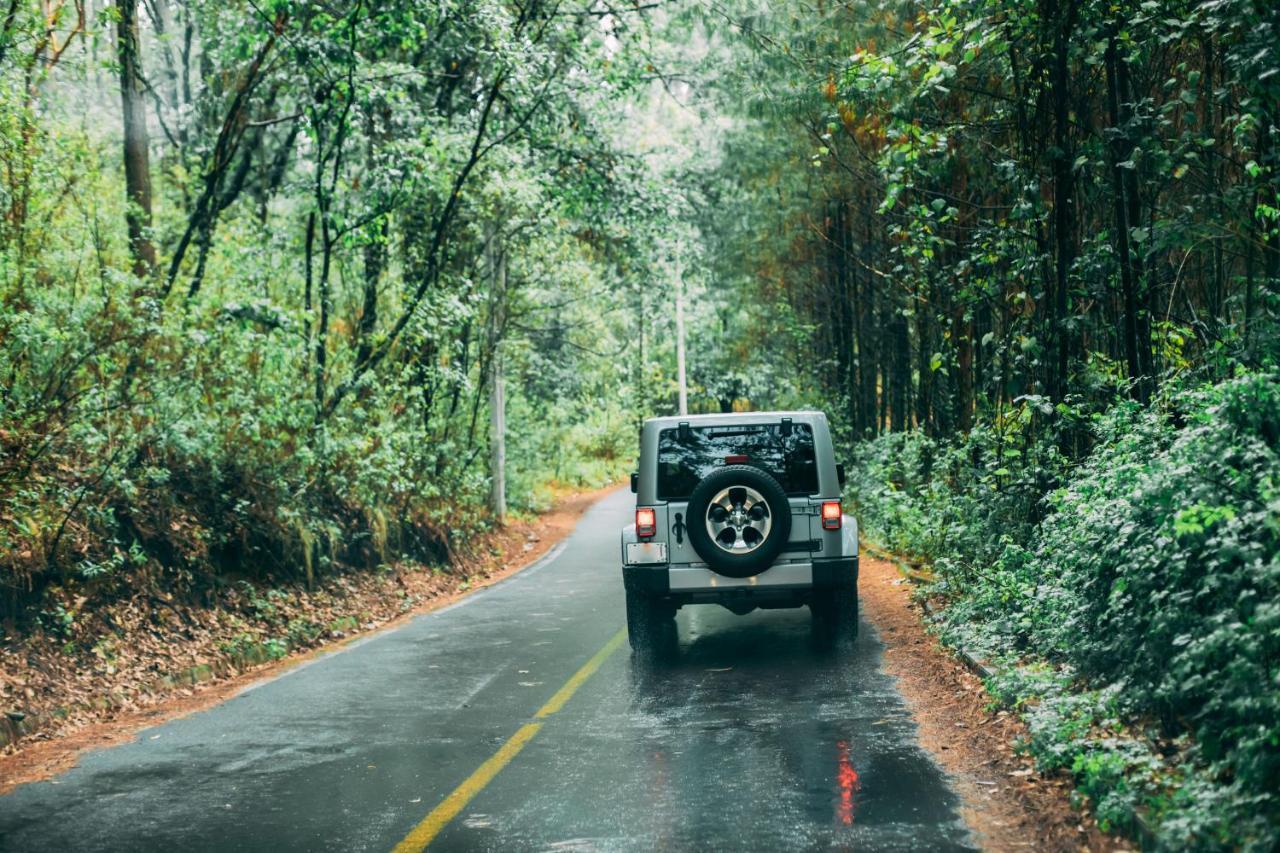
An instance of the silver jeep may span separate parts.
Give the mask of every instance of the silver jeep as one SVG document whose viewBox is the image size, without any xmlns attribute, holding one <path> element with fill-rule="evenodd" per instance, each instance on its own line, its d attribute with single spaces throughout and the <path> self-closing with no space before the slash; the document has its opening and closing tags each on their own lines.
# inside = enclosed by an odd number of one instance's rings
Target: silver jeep
<svg viewBox="0 0 1280 853">
<path fill-rule="evenodd" d="M 686 604 L 715 603 L 741 615 L 758 608 L 810 607 L 820 639 L 851 640 L 857 633 L 858 542 L 856 521 L 842 511 L 843 466 L 836 463 L 827 419 L 821 412 L 795 411 L 665 417 L 646 420 L 642 426 L 639 469 L 630 480 L 637 497 L 635 523 L 622 529 L 621 547 L 629 636 L 634 650 L 652 650 L 662 639 L 674 639 L 674 613 Z"/>
</svg>

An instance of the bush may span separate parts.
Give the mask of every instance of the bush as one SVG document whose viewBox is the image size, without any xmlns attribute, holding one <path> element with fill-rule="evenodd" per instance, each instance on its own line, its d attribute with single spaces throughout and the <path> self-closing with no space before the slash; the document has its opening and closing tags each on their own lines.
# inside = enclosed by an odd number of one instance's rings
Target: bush
<svg viewBox="0 0 1280 853">
<path fill-rule="evenodd" d="M 1056 452 L 1062 430 L 1011 462 L 999 456 L 1007 430 L 982 428 L 960 443 L 945 446 L 919 437 L 887 436 L 859 449 L 856 495 L 867 530 L 887 543 L 931 560 L 950 604 L 942 630 L 945 637 L 1016 664 L 1039 660 L 1052 664 L 1069 690 L 1026 679 L 1005 694 L 1034 700 L 1032 751 L 1050 766 L 1068 766 L 1105 820 L 1122 825 L 1139 805 L 1151 809 L 1166 843 L 1270 849 L 1280 841 L 1280 458 L 1280 381 L 1272 374 L 1246 372 L 1224 383 L 1171 392 L 1147 409 L 1125 402 L 1087 419 L 1091 451 L 1080 465 L 1070 466 Z M 1172 743 L 1187 734 L 1191 744 L 1160 774 L 1151 742 Z M 1080 710 L 1105 692 L 1114 723 L 1100 736 L 1098 709 Z M 1150 737 L 1115 738 L 1113 727 L 1150 732 Z M 929 466 L 915 461 L 927 450 Z M 1037 483 L 1047 486 L 1036 501 Z"/>
<path fill-rule="evenodd" d="M 0 359 L 7 385 L 0 418 L 0 618 L 28 623 L 61 591 L 97 600 L 145 589 L 197 596 L 235 579 L 313 582 L 321 574 L 342 569 L 369 569 L 401 557 L 441 563 L 491 523 L 485 505 L 489 487 L 482 398 L 467 377 L 432 377 L 432 382 L 457 381 L 461 400 L 455 412 L 437 399 L 434 421 L 423 417 L 423 379 L 395 369 L 358 389 L 323 423 L 317 423 L 307 350 L 296 333 L 302 322 L 262 299 L 248 313 L 237 303 L 163 316 L 154 300 L 128 296 L 137 283 L 125 276 L 105 283 L 114 297 L 104 305 L 57 286 L 40 290 L 30 311 L 12 316 Z M 515 508 L 533 507 L 533 493 L 548 480 L 597 485 L 617 478 L 631 460 L 620 457 L 632 430 L 615 408 L 603 409 L 589 401 L 537 401 L 539 407 L 564 408 L 565 419 L 548 423 L 513 381 L 509 438 L 510 499 Z"/>
</svg>

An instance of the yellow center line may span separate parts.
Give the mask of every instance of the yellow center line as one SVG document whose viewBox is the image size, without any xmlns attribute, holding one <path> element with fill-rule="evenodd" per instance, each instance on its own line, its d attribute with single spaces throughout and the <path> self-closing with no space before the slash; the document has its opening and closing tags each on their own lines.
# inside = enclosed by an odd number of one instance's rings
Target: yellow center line
<svg viewBox="0 0 1280 853">
<path fill-rule="evenodd" d="M 621 629 L 558 690 L 535 714 L 535 719 L 542 719 L 560 711 L 568 700 L 576 691 L 603 663 L 621 644 L 626 639 L 626 629 Z"/>
<path fill-rule="evenodd" d="M 455 789 L 434 809 L 394 848 L 393 853 L 418 853 L 426 848 L 444 828 L 534 737 L 544 724 L 540 721 L 561 710 L 574 693 L 595 673 L 604 662 L 625 640 L 627 630 L 621 629 L 577 671 L 534 715 L 536 721 L 523 725 L 489 758 Z"/>
</svg>

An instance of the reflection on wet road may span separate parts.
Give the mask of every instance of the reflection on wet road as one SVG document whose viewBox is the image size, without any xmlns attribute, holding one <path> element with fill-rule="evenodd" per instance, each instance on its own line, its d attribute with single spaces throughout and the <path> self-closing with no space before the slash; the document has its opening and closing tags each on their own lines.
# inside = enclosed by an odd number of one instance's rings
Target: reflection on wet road
<svg viewBox="0 0 1280 853">
<path fill-rule="evenodd" d="M 249 691 L 215 709 L 144 732 L 137 743 L 95 754 L 54 783 L 27 786 L 0 800 L 0 850 L 103 849 L 389 850 L 518 731 L 617 631 L 624 619 L 616 542 L 632 496 L 622 491 L 594 506 L 559 557 L 467 600 Z M 811 642 L 808 610 L 766 611 L 740 617 L 716 607 L 690 607 L 679 613 L 680 646 L 664 660 L 644 664 L 623 649 L 611 655 L 435 836 L 432 850 L 747 850 L 814 849 L 905 850 L 963 849 L 971 845 L 944 777 L 915 743 L 913 725 L 889 678 L 879 671 L 880 644 L 865 623 L 854 651 L 826 651 Z"/>
</svg>

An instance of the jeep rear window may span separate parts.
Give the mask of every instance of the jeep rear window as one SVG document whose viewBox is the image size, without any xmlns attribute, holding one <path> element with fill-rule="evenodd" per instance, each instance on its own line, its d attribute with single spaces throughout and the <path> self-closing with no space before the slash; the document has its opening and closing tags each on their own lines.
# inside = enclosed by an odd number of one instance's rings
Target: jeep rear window
<svg viewBox="0 0 1280 853">
<path fill-rule="evenodd" d="M 789 495 L 810 495 L 818 492 L 817 471 L 812 428 L 806 424 L 793 424 L 789 435 L 783 435 L 782 426 L 776 424 L 691 427 L 683 440 L 678 429 L 664 429 L 659 434 L 657 490 L 658 500 L 683 500 L 688 498 L 700 480 L 713 470 L 730 464 L 747 464 L 761 469 L 772 475 Z"/>
</svg>

